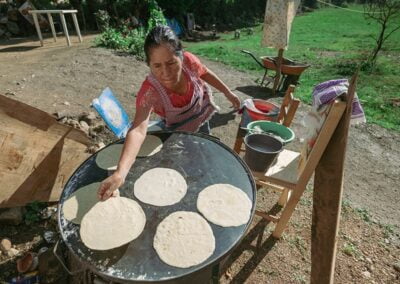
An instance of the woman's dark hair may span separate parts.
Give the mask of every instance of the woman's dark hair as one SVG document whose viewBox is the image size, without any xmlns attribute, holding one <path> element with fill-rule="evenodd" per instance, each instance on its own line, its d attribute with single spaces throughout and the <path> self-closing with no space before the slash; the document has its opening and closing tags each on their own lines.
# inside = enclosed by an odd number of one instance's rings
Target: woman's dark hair
<svg viewBox="0 0 400 284">
<path fill-rule="evenodd" d="M 146 37 L 144 44 L 144 50 L 146 58 L 146 62 L 149 63 L 150 57 L 150 50 L 155 47 L 157 47 L 163 44 L 167 44 L 172 50 L 175 54 L 181 58 L 183 57 L 183 51 L 181 42 L 172 29 L 168 26 L 160 25 L 155 27 L 150 31 Z"/>
</svg>

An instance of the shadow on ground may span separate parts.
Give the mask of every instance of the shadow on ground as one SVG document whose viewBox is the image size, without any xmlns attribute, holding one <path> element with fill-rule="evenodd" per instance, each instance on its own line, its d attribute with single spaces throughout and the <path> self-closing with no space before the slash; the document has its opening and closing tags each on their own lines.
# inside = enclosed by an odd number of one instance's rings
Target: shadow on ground
<svg viewBox="0 0 400 284">
<path fill-rule="evenodd" d="M 235 119 L 237 110 L 233 110 L 227 113 L 217 113 L 211 117 L 210 124 L 212 128 L 218 127 L 221 126 L 228 124 L 228 122 Z"/>
<path fill-rule="evenodd" d="M 0 52 L 23 52 L 30 51 L 34 49 L 41 47 L 39 46 L 17 46 L 13 47 L 9 47 L 1 49 L 0 48 Z"/>
<path fill-rule="evenodd" d="M 278 94 L 273 94 L 271 89 L 269 88 L 257 85 L 248 85 L 246 86 L 240 86 L 236 88 L 236 90 L 241 92 L 256 99 L 262 99 L 267 100 L 273 98 L 282 97 Z"/>
<path fill-rule="evenodd" d="M 247 234 L 241 242 L 240 244 L 233 252 L 222 266 L 222 273 L 225 273 L 246 250 L 253 251 L 254 253 L 252 257 L 244 263 L 242 267 L 236 275 L 231 278 L 230 283 L 245 283 L 249 277 L 271 250 L 275 244 L 278 240 L 271 235 L 263 241 L 264 234 L 267 226 L 270 222 L 265 219 L 261 219 Z M 276 215 L 280 211 L 282 207 L 277 204 L 275 204 L 266 214 Z M 251 244 L 256 240 L 256 244 Z"/>
</svg>

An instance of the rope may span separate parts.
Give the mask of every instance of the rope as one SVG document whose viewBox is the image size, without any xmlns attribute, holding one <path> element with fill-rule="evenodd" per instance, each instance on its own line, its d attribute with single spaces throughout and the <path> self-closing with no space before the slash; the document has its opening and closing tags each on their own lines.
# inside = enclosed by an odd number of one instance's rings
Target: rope
<svg viewBox="0 0 400 284">
<path fill-rule="evenodd" d="M 327 5 L 330 6 L 340 9 L 352 12 L 360 13 L 364 14 L 365 12 L 363 11 L 355 10 L 342 7 L 335 5 L 331 3 L 325 2 L 321 0 L 318 0 L 316 1 Z M 383 13 L 381 12 L 374 12 L 374 14 L 379 13 Z"/>
</svg>

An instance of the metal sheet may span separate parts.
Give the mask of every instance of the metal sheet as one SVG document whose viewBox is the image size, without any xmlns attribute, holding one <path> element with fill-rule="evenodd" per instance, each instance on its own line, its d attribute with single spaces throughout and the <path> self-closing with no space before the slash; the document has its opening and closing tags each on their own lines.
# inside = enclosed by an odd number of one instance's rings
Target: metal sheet
<svg viewBox="0 0 400 284">
<path fill-rule="evenodd" d="M 96 251 L 88 249 L 82 242 L 79 235 L 79 226 L 68 221 L 64 218 L 62 208 L 64 201 L 77 189 L 87 184 L 101 181 L 107 177 L 107 171 L 97 167 L 95 160 L 97 153 L 93 155 L 80 166 L 65 186 L 60 200 L 59 211 L 59 226 L 62 237 L 69 249 L 83 262 L 91 267 L 95 272 L 119 281 L 144 282 L 165 281 L 184 277 L 213 265 L 230 252 L 242 238 L 253 218 L 256 199 L 256 187 L 250 171 L 242 160 L 229 148 L 217 140 L 208 135 L 179 132 L 155 132 L 163 141 L 164 145 L 160 152 L 150 157 L 138 158 L 128 175 L 125 183 L 120 190 L 121 196 L 132 198 L 140 203 L 146 215 L 146 222 L 145 229 L 139 237 L 128 244 L 118 248 L 106 251 Z M 251 218 L 247 224 L 241 226 L 224 228 L 210 223 L 216 240 L 216 248 L 213 254 L 201 264 L 185 269 L 170 266 L 161 261 L 153 247 L 153 239 L 157 226 L 166 216 L 175 211 L 184 210 L 197 212 L 196 202 L 199 192 L 208 186 L 217 183 L 228 183 L 242 189 L 248 196 L 253 203 Z M 188 191 L 185 197 L 178 203 L 171 206 L 158 207 L 142 203 L 134 196 L 133 191 L 134 182 L 146 171 L 156 167 L 163 167 L 175 169 L 183 175 L 188 185 Z M 122 139 L 114 143 L 123 143 Z M 107 152 L 107 147 L 101 150 Z"/>
</svg>

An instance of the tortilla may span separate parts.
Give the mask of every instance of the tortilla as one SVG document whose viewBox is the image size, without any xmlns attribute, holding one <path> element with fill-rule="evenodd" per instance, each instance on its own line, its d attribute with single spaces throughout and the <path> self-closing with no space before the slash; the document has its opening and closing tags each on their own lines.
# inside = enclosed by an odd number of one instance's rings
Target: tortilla
<svg viewBox="0 0 400 284">
<path fill-rule="evenodd" d="M 62 207 L 64 218 L 76 224 L 80 224 L 83 217 L 99 200 L 97 196 L 97 191 L 101 183 L 97 182 L 82 187 L 75 191 L 64 203 Z"/>
<path fill-rule="evenodd" d="M 116 167 L 119 161 L 123 148 L 123 144 L 114 144 L 105 148 L 98 153 L 96 157 L 96 163 L 100 168 L 108 170 L 111 168 Z M 137 157 L 144 157 L 151 156 L 157 153 L 161 150 L 163 144 L 161 139 L 154 135 L 147 135 L 138 153 Z"/>
<path fill-rule="evenodd" d="M 252 203 L 248 197 L 241 189 L 229 184 L 216 184 L 209 186 L 200 192 L 197 201 L 197 208 L 207 220 L 215 224 L 223 227 L 238 226 L 245 224 L 249 221 L 251 215 Z"/>
<path fill-rule="evenodd" d="M 144 212 L 140 205 L 135 201 L 131 199 L 123 197 L 111 197 L 105 201 L 97 203 L 82 219 L 80 230 L 80 235 L 83 242 L 88 248 L 96 250 L 107 250 L 119 247 L 137 238 L 142 232 L 145 226 L 146 221 L 146 217 Z"/>
<path fill-rule="evenodd" d="M 177 267 L 184 268 L 200 264 L 209 258 L 213 253 L 215 249 L 215 239 L 211 227 L 205 219 L 198 213 L 183 211 L 177 211 L 168 216 L 158 225 L 154 239 L 153 245 L 157 253 L 162 261 L 169 265 Z"/>
<path fill-rule="evenodd" d="M 183 176 L 175 170 L 167 168 L 154 168 L 147 171 L 137 179 L 134 185 L 134 195 L 141 201 L 145 203 L 157 206 L 166 206 L 174 204 L 178 202 L 186 195 L 187 189 L 187 185 Z"/>
</svg>

